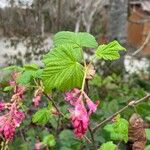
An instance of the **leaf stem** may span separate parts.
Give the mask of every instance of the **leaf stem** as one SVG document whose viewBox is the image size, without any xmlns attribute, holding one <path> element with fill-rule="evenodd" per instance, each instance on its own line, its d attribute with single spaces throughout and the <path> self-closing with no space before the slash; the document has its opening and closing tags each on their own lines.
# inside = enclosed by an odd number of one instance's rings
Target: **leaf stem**
<svg viewBox="0 0 150 150">
<path fill-rule="evenodd" d="M 82 84 L 81 91 L 82 93 L 84 90 L 85 84 L 87 72 L 86 62 L 84 60 L 84 66 L 85 70 L 84 71 L 84 75 Z"/>
<path fill-rule="evenodd" d="M 83 58 L 84 67 L 85 71 L 84 69 L 84 75 L 82 83 L 81 92 L 82 93 L 83 93 L 85 85 L 85 83 L 87 72 L 86 59 L 85 61 L 83 49 L 81 49 L 82 58 Z"/>
<path fill-rule="evenodd" d="M 116 115 L 122 112 L 128 108 L 132 106 L 134 106 L 140 103 L 149 98 L 150 98 L 150 94 L 149 94 L 144 97 L 138 100 L 129 102 L 128 104 L 116 112 L 112 115 L 101 122 L 95 126 L 92 130 L 93 134 L 94 133 L 102 126 L 106 123 L 113 119 Z"/>
</svg>

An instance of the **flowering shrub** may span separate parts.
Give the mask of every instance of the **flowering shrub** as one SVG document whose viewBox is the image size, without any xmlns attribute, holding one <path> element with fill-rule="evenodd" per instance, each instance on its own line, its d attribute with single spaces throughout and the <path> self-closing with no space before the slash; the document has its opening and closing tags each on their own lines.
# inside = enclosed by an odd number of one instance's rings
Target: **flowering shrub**
<svg viewBox="0 0 150 150">
<path fill-rule="evenodd" d="M 51 148 L 58 149 L 81 149 L 85 147 L 88 149 L 96 149 L 100 147 L 99 143 L 95 139 L 95 135 L 100 127 L 105 123 L 112 121 L 112 123 L 103 128 L 111 134 L 110 141 L 101 146 L 100 150 L 116 149 L 117 146 L 112 142 L 121 141 L 128 142 L 128 121 L 122 118 L 118 114 L 118 112 L 111 116 L 99 123 L 100 118 L 95 121 L 91 120 L 92 117 L 101 106 L 101 102 L 102 101 L 88 98 L 90 93 L 88 89 L 90 80 L 91 82 L 95 76 L 96 71 L 94 68 L 94 60 L 98 61 L 100 59 L 112 61 L 120 58 L 119 51 L 126 49 L 116 41 L 111 42 L 108 44 L 98 45 L 94 37 L 88 33 L 75 33 L 67 31 L 58 32 L 54 37 L 54 45 L 50 52 L 44 56 L 42 61 L 45 67 L 41 68 L 34 64 L 26 65 L 22 67 L 12 66 L 5 68 L 4 71 L 11 71 L 11 79 L 4 87 L 2 96 L 5 100 L 1 100 L 0 105 L 1 116 L 0 117 L 0 132 L 4 143 L 2 147 L 7 148 L 9 144 L 16 138 L 15 135 L 19 134 L 19 129 L 23 139 L 27 144 L 25 149 L 47 149 Z M 95 49 L 94 54 L 89 61 L 85 60 L 83 49 L 88 48 Z M 37 133 L 29 132 L 31 128 L 38 130 Z M 27 131 L 33 138 L 25 138 Z M 34 141 L 34 146 L 28 147 L 28 144 L 32 141 Z M 7 99 L 11 93 L 12 95 L 9 101 Z M 132 105 L 139 103 L 134 101 L 133 101 Z M 86 146 L 87 141 L 91 146 Z M 124 111 L 127 107 L 126 107 L 119 112 Z M 26 128 L 28 125 L 29 131 Z M 98 81 L 97 85 L 101 83 Z M 73 137 L 71 130 L 74 134 Z M 7 92 L 8 96 L 5 96 Z M 23 133 L 21 128 L 23 128 Z M 74 145 L 74 148 L 71 146 Z M 147 97 L 143 99 L 149 98 Z M 127 106 L 131 106 L 131 104 Z M 72 145 L 68 144 L 72 143 Z"/>
<path fill-rule="evenodd" d="M 12 78 L 13 76 L 13 81 L 11 81 L 9 82 L 10 86 L 12 86 L 14 90 L 14 93 L 11 98 L 10 103 L 7 103 L 1 102 L 1 110 L 7 109 L 8 110 L 4 115 L 0 116 L 0 131 L 2 135 L 3 135 L 6 140 L 12 140 L 15 133 L 16 128 L 20 126 L 21 122 L 24 120 L 25 116 L 23 112 L 19 110 L 19 104 L 22 102 L 23 94 L 25 91 L 25 87 L 20 85 L 17 85 L 16 81 L 16 77 L 19 75 L 17 73 L 13 73 Z"/>
<path fill-rule="evenodd" d="M 89 118 L 92 112 L 95 112 L 97 108 L 99 102 L 96 103 L 98 104 L 94 104 L 91 100 L 86 94 L 83 90 L 83 92 L 78 89 L 74 89 L 66 93 L 66 95 L 65 100 L 70 102 L 71 105 L 74 106 L 74 109 L 69 109 L 69 111 L 71 114 L 71 121 L 73 125 L 74 129 L 74 134 L 75 132 L 76 137 L 80 138 L 84 138 L 83 137 L 86 132 L 88 128 L 89 120 Z M 85 106 L 86 105 L 87 105 L 87 109 Z M 85 101 L 85 105 L 84 105 L 84 101 Z"/>
</svg>

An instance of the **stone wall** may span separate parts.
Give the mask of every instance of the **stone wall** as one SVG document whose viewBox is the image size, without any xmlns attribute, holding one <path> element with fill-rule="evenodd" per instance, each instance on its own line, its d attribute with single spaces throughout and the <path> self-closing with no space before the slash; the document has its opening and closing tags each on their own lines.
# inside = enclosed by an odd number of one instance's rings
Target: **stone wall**
<svg viewBox="0 0 150 150">
<path fill-rule="evenodd" d="M 40 33 L 40 28 L 41 24 L 37 17 L 38 17 L 36 13 L 33 9 L 24 9 L 13 7 L 12 8 L 10 7 L 11 8 L 0 9 L 0 27 L 2 32 L 4 36 L 17 36 L 24 35 L 22 36 L 36 35 Z"/>
</svg>

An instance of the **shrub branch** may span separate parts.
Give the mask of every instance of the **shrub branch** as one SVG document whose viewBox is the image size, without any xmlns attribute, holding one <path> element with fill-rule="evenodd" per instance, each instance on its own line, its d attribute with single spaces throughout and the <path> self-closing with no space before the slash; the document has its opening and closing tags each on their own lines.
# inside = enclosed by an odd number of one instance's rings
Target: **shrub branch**
<svg viewBox="0 0 150 150">
<path fill-rule="evenodd" d="M 60 115 L 65 118 L 67 118 L 65 116 L 59 109 L 53 100 L 48 94 L 44 93 L 44 94 L 47 98 L 48 100 L 52 102 L 52 104 Z"/>
<path fill-rule="evenodd" d="M 144 101 L 145 100 L 150 98 L 150 94 L 147 95 L 140 99 L 135 101 L 134 100 L 130 102 L 124 107 L 122 108 L 118 111 L 114 113 L 114 114 L 107 118 L 103 121 L 96 125 L 92 130 L 93 134 L 94 133 L 102 126 L 106 123 L 113 119 L 115 116 L 124 111 L 128 108 L 132 106 L 134 106 Z"/>
</svg>

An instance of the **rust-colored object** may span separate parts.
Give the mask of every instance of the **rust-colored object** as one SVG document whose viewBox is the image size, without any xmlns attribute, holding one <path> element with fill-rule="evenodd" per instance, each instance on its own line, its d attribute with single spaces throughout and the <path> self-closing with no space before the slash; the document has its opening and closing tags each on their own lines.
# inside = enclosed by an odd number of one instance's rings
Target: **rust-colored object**
<svg viewBox="0 0 150 150">
<path fill-rule="evenodd" d="M 138 1 L 140 2 L 130 3 L 130 15 L 128 19 L 128 41 L 129 43 L 137 48 L 138 48 L 142 45 L 145 40 L 147 36 L 150 31 L 150 22 L 149 18 L 150 8 L 150 3 L 149 1 L 145 1 L 145 4 L 144 1 Z M 142 51 L 142 54 L 150 54 L 150 40 L 145 46 Z"/>
<path fill-rule="evenodd" d="M 127 143 L 130 143 L 130 146 L 132 150 L 144 150 L 145 145 L 147 141 L 146 136 L 146 134 L 144 128 L 144 122 L 142 118 L 137 114 L 136 113 L 132 115 L 129 121 L 129 142 Z"/>
<path fill-rule="evenodd" d="M 142 8 L 135 7 L 134 9 L 136 10 L 131 9 L 130 12 L 130 16 L 128 20 L 129 20 L 128 23 L 128 42 L 134 46 L 137 47 L 141 45 L 143 40 L 143 33 L 144 25 L 146 24 L 142 23 L 137 23 L 143 19 L 141 14 L 143 13 L 141 9 Z"/>
</svg>

